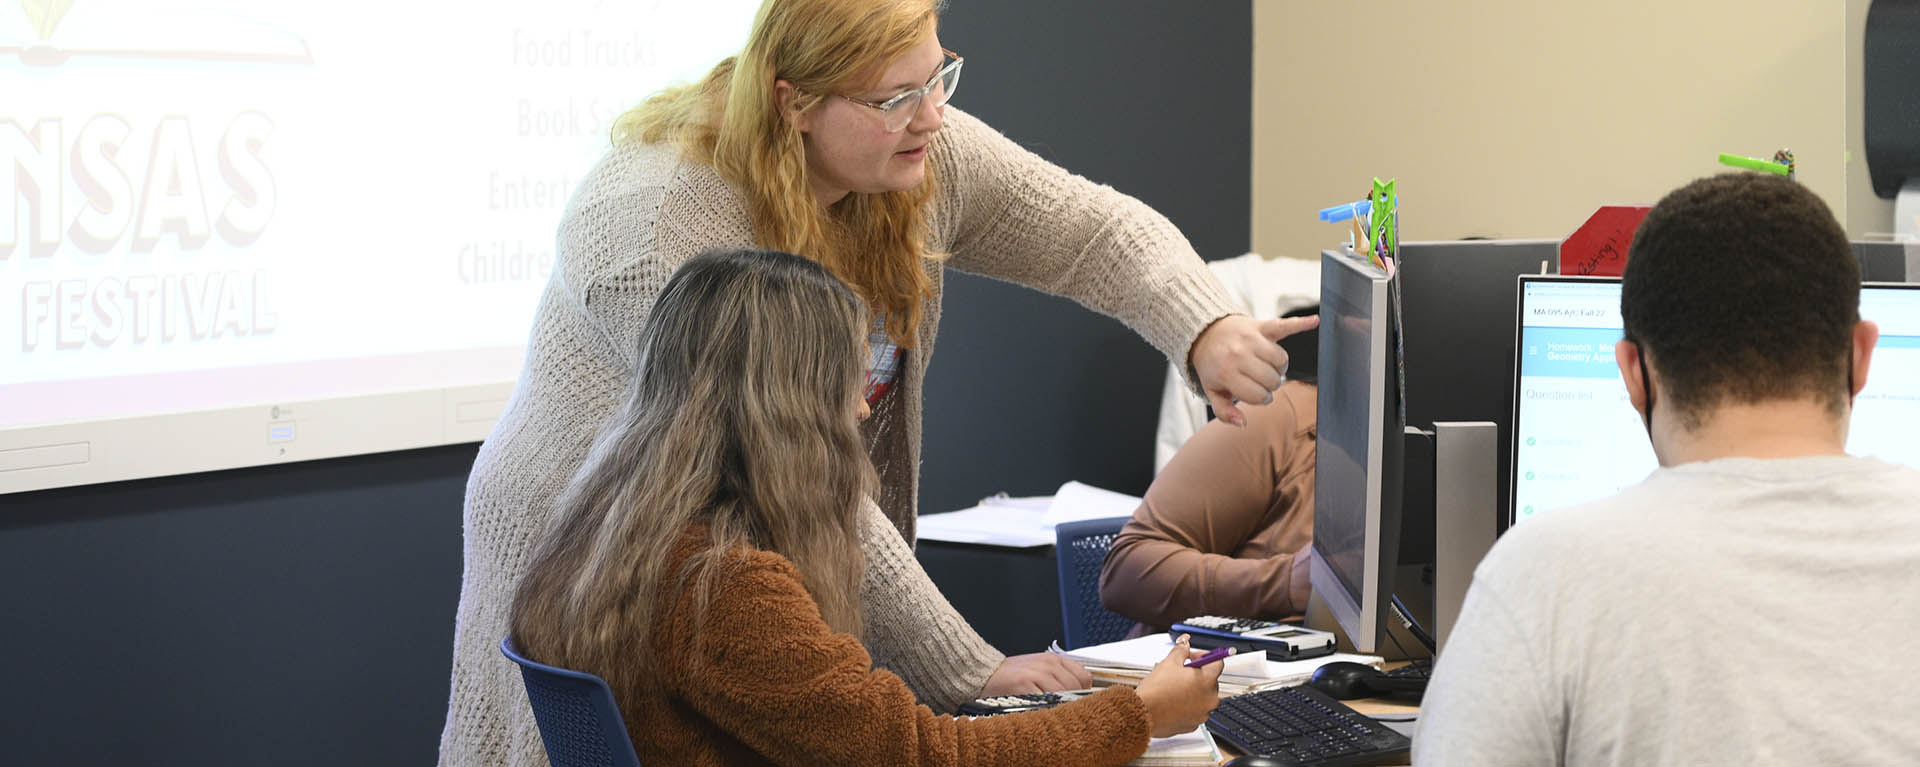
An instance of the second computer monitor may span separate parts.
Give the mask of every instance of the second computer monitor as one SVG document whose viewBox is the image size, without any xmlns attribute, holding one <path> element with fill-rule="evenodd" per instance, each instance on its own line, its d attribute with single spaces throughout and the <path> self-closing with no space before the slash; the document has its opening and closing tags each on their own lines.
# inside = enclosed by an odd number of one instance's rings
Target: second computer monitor
<svg viewBox="0 0 1920 767">
<path fill-rule="evenodd" d="M 1618 278 L 1521 277 L 1518 287 L 1510 517 L 1512 524 L 1561 508 L 1604 498 L 1644 479 L 1658 464 L 1640 416 L 1631 406 L 1615 360 L 1614 345 L 1622 336 Z M 1920 440 L 1913 439 L 1913 427 L 1920 424 L 1920 285 L 1866 284 L 1861 288 L 1860 317 L 1878 324 L 1880 331 L 1866 387 L 1854 400 L 1846 452 L 1920 468 Z"/>
<path fill-rule="evenodd" d="M 1492 421 L 1503 435 L 1509 431 L 1513 355 L 1511 345 L 1515 277 L 1524 274 L 1538 274 L 1557 259 L 1557 240 L 1475 240 L 1402 243 L 1398 265 L 1403 325 L 1408 425 L 1427 430 L 1442 421 Z M 1425 560 L 1432 560 L 1433 522 L 1410 518 L 1402 544 L 1402 561 L 1421 558 L 1407 550 L 1426 548 Z M 1501 466 L 1508 464 L 1507 441 L 1501 440 L 1497 449 Z M 1505 509 L 1506 487 L 1501 482 L 1498 509 Z M 1487 509 L 1488 520 L 1497 519 L 1496 509 Z"/>
</svg>

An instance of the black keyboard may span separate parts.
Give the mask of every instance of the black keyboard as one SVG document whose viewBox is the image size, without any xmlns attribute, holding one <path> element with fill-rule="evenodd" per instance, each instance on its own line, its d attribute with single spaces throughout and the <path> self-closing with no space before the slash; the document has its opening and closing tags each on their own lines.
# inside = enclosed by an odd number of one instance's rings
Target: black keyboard
<svg viewBox="0 0 1920 767">
<path fill-rule="evenodd" d="M 1432 660 L 1418 660 L 1384 672 L 1386 676 L 1390 678 L 1423 680 L 1430 680 L 1432 671 Z"/>
<path fill-rule="evenodd" d="M 1258 691 L 1224 699 L 1208 718 L 1208 730 L 1242 752 L 1275 757 L 1290 764 L 1338 767 L 1408 763 L 1411 743 L 1408 738 L 1314 689 L 1301 686 Z"/>
</svg>

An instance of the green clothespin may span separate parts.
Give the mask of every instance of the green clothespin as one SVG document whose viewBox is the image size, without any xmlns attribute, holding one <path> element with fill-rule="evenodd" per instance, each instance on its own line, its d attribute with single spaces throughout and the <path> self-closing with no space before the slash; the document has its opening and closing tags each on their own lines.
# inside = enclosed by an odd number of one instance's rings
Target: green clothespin
<svg viewBox="0 0 1920 767">
<path fill-rule="evenodd" d="M 1385 260 L 1397 257 L 1397 194 L 1395 190 L 1396 180 L 1382 181 L 1376 177 L 1373 181 L 1370 197 L 1371 213 L 1369 219 L 1370 241 L 1373 246 L 1369 251 L 1370 260 L 1381 266 L 1385 267 Z"/>
<path fill-rule="evenodd" d="M 1791 177 L 1793 173 L 1793 169 L 1790 165 L 1761 159 L 1725 153 L 1720 153 L 1719 158 L 1719 163 L 1733 167 L 1770 173 Z"/>
</svg>

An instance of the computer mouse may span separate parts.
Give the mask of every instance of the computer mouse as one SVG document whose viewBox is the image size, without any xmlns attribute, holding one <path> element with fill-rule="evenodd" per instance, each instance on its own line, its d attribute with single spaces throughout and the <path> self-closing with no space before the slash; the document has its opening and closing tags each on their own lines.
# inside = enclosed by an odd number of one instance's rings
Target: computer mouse
<svg viewBox="0 0 1920 767">
<path fill-rule="evenodd" d="M 1312 674 L 1307 685 L 1338 700 L 1345 700 L 1369 697 L 1376 693 L 1366 682 L 1381 672 L 1361 663 L 1342 661 L 1333 661 L 1320 666 Z"/>
<path fill-rule="evenodd" d="M 1256 754 L 1249 754 L 1237 757 L 1226 763 L 1225 767 L 1289 767 L 1292 763 L 1272 757 Z"/>
</svg>

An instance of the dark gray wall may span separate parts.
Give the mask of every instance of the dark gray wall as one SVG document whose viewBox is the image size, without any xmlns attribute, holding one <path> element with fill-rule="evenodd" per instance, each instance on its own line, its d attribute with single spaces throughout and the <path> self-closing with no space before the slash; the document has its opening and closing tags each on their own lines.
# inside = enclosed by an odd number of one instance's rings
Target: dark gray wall
<svg viewBox="0 0 1920 767">
<path fill-rule="evenodd" d="M 475 447 L 468 445 L 0 497 L 0 717 L 0 761 L 23 764 L 423 764 L 432 762 L 444 711 L 460 565 L 460 499 Z M 959 104 L 1055 162 L 1143 199 L 1170 217 L 1209 259 L 1241 253 L 1247 247 L 1251 4 L 954 0 L 946 17 L 943 41 L 969 58 Z M 923 509 L 955 508 L 997 490 L 1045 494 L 1069 478 L 1137 493 L 1146 487 L 1162 363 L 1155 352 L 1119 324 L 1057 299 L 978 278 L 950 279 L 946 315 L 929 385 Z"/>
<path fill-rule="evenodd" d="M 460 500 L 475 446 L 465 445 L 0 497 L 0 729 L 0 761 L 11 764 L 276 765 L 431 764 L 446 702 L 453 619 L 460 572 Z"/>
<path fill-rule="evenodd" d="M 1251 2 L 1048 1 L 954 0 L 943 18 L 942 43 L 968 58 L 955 103 L 1049 160 L 1142 200 L 1171 219 L 1207 260 L 1240 255 L 1250 247 Z M 1166 361 L 1127 327 L 1068 302 L 1000 282 L 949 272 L 941 332 L 929 372 L 920 507 L 923 513 L 964 508 L 995 492 L 1044 496 L 1069 479 L 1135 494 L 1142 493 L 1152 477 L 1152 444 Z"/>
</svg>

